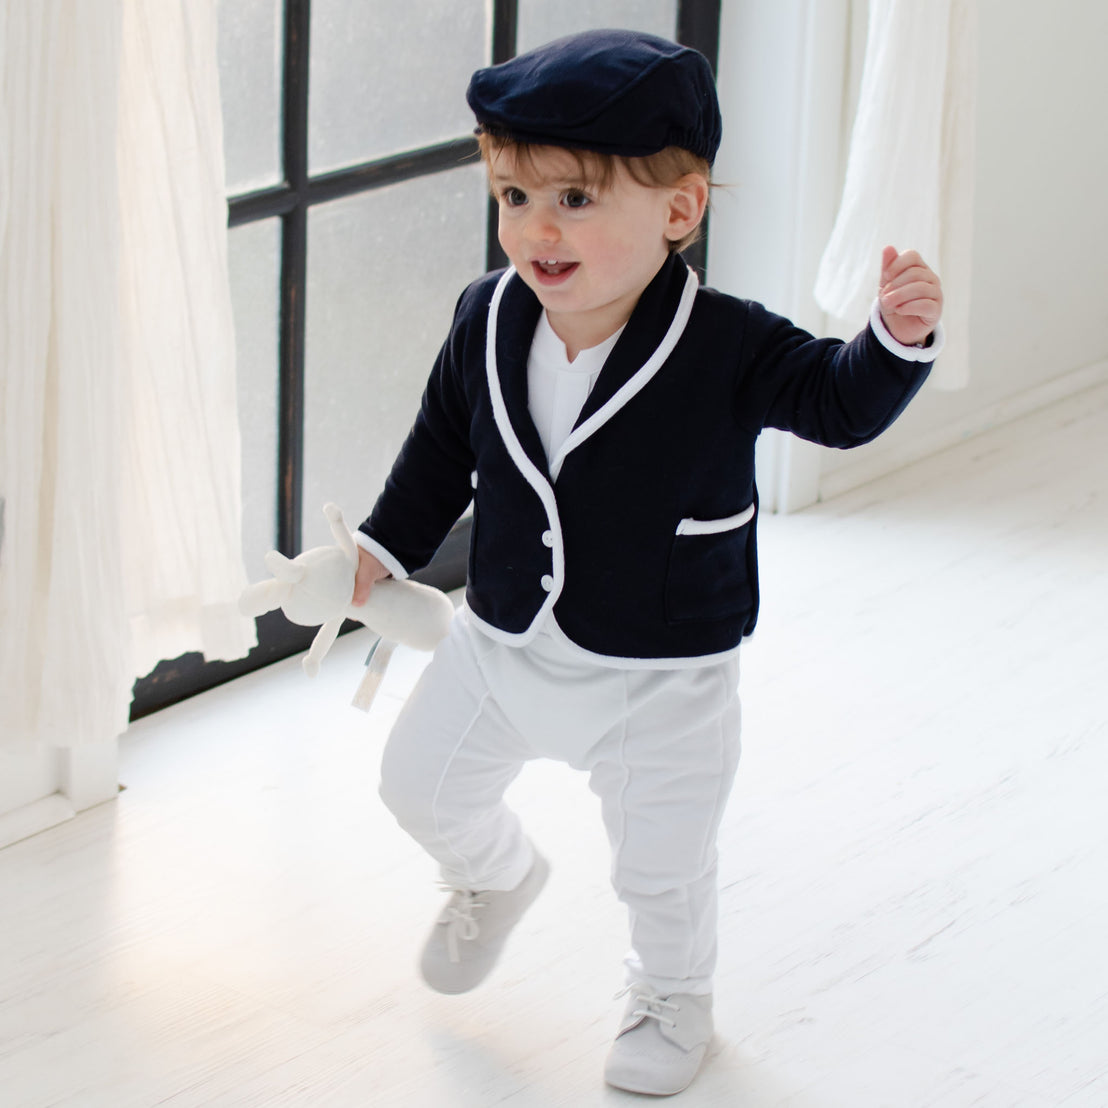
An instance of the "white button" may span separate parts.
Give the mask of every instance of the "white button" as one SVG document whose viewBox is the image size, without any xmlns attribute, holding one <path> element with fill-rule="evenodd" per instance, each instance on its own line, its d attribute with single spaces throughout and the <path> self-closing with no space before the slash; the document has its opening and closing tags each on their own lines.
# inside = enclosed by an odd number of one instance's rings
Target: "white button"
<svg viewBox="0 0 1108 1108">
<path fill-rule="evenodd" d="M 554 580 L 552 576 L 544 574 L 540 581 L 541 586 L 544 591 L 548 592 L 552 591 L 554 584 Z"/>
<path fill-rule="evenodd" d="M 542 535 L 542 541 L 545 546 L 553 548 L 554 543 L 554 536 L 552 530 L 545 530 Z"/>
</svg>

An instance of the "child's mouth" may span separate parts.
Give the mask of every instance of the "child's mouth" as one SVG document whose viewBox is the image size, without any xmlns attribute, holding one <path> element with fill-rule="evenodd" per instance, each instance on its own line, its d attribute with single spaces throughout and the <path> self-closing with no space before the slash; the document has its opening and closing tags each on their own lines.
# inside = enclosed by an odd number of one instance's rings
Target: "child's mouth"
<svg viewBox="0 0 1108 1108">
<path fill-rule="evenodd" d="M 532 269 L 538 279 L 544 283 L 555 283 L 563 279 L 577 267 L 578 263 L 570 261 L 535 259 L 532 263 Z"/>
</svg>

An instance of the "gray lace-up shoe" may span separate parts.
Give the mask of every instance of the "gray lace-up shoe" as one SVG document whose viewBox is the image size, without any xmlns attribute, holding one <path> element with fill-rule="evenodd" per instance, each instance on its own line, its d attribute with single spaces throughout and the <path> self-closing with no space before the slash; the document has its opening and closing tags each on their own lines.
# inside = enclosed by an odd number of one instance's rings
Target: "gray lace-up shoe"
<svg viewBox="0 0 1108 1108">
<path fill-rule="evenodd" d="M 537 851 L 531 870 L 516 889 L 508 891 L 481 891 L 454 889 L 428 938 L 421 958 L 421 972 L 425 981 L 432 989 L 445 994 L 459 994 L 473 989 L 487 977 L 495 965 L 510 933 L 542 889 L 549 874 L 549 865 Z"/>
<path fill-rule="evenodd" d="M 647 986 L 633 986 L 626 990 L 630 995 L 619 1030 L 606 1062 L 605 1079 L 609 1085 L 632 1092 L 660 1096 L 681 1092 L 691 1084 L 701 1066 L 713 1033 L 712 999 L 711 995 L 674 994 L 663 997 Z"/>
</svg>

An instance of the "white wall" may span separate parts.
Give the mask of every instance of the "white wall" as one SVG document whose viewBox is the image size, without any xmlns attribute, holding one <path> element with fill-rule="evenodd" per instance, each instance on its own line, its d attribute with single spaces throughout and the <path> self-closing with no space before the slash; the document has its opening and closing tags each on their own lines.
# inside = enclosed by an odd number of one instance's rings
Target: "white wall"
<svg viewBox="0 0 1108 1108">
<path fill-rule="evenodd" d="M 847 453 L 814 449 L 820 496 L 832 495 L 1025 410 L 1108 377 L 1108 275 L 1101 257 L 1108 238 L 1108 124 L 1108 70 L 1101 57 L 1108 38 L 1108 5 L 1099 0 L 1060 0 L 1047 6 L 1032 0 L 979 0 L 979 63 L 971 327 L 971 379 L 968 389 L 946 393 L 928 386 L 894 427 L 876 443 Z M 826 197 L 838 195 L 844 165 L 826 142 L 804 161 L 815 121 L 848 133 L 850 106 L 828 91 L 838 63 L 840 91 L 850 86 L 850 40 L 813 24 L 850 21 L 846 0 L 728 0 L 725 4 L 719 81 L 726 133 L 717 176 L 735 185 L 718 198 L 710 274 L 717 287 L 759 299 L 818 332 L 825 323 L 809 297 L 814 266 L 827 236 Z M 823 72 L 813 85 L 812 58 Z"/>
<path fill-rule="evenodd" d="M 820 254 L 833 225 L 842 170 L 851 34 L 851 0 L 728 0 L 722 7 L 718 85 L 723 124 L 723 141 L 715 166 L 708 267 L 710 282 L 722 291 L 757 300 L 817 333 L 825 332 L 825 319 L 811 293 Z M 770 430 L 759 439 L 757 465 L 762 510 L 790 510 L 815 500 L 819 495 L 820 449 Z"/>
</svg>

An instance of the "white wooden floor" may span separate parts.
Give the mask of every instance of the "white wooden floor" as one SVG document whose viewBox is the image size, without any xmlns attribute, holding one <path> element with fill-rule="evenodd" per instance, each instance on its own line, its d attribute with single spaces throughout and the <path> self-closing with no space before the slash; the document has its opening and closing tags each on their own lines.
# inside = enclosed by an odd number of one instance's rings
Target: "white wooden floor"
<svg viewBox="0 0 1108 1108">
<path fill-rule="evenodd" d="M 809 512 L 762 520 L 764 619 L 744 655 L 745 757 L 722 837 L 722 942 L 714 1054 L 682 1104 L 796 1108 L 1108 1106 L 1108 389 L 1103 386 Z M 513 790 L 533 834 L 555 864 L 553 877 L 491 981 L 468 997 L 442 998 L 420 987 L 413 960 L 440 900 L 431 866 L 394 826 L 374 794 L 383 734 L 423 659 L 399 654 L 371 719 L 345 707 L 359 677 L 363 637 L 342 640 L 313 684 L 289 661 L 139 723 L 125 739 L 120 800 L 0 853 L 0 1106 L 231 1106 L 618 1106 L 638 1099 L 603 1088 L 599 1075 L 618 1007 L 624 917 L 607 886 L 605 846 L 594 801 L 579 777 L 557 765 L 534 765 Z"/>
</svg>

